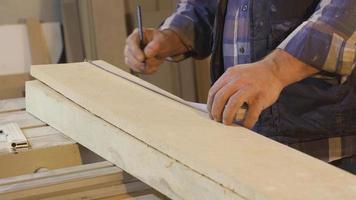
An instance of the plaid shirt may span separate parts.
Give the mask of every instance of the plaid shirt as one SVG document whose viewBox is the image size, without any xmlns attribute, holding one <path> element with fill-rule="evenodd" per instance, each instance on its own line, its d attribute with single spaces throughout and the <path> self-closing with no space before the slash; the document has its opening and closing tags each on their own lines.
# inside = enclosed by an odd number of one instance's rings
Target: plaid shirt
<svg viewBox="0 0 356 200">
<path fill-rule="evenodd" d="M 304 62 L 321 70 L 346 77 L 350 75 L 355 66 L 356 56 L 356 3 L 352 0 L 345 0 L 341 1 L 331 0 L 322 0 L 311 17 L 296 28 L 278 47 L 288 52 L 295 57 Z M 160 29 L 170 28 L 176 32 L 187 46 L 193 53 L 194 57 L 199 58 L 207 57 L 211 52 L 212 34 L 214 18 L 214 14 L 217 6 L 217 0 L 181 0 L 178 5 L 175 13 L 165 20 Z M 251 62 L 250 33 L 251 29 L 250 23 L 251 19 L 251 1 L 247 0 L 228 0 L 227 11 L 225 18 L 223 49 L 224 68 L 226 69 L 237 64 L 247 63 Z M 348 136 L 301 143 L 291 145 L 292 147 L 326 161 L 331 161 L 350 156 L 356 155 L 356 136 Z M 275 24 L 273 28 L 282 29 L 287 29 L 295 22 L 283 21 L 279 24 Z M 272 4 L 270 8 L 272 12 L 279 12 Z M 264 25 L 261 20 L 260 25 Z"/>
</svg>

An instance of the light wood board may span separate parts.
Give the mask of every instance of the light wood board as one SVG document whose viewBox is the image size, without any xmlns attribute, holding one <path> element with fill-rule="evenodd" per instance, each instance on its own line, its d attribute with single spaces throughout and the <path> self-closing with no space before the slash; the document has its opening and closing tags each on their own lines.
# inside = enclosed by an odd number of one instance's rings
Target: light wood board
<svg viewBox="0 0 356 200">
<path fill-rule="evenodd" d="M 106 161 L 97 163 L 85 165 L 80 165 L 72 167 L 53 170 L 31 174 L 0 179 L 0 198 L 3 200 L 9 199 L 13 200 L 18 199 L 35 199 L 61 200 L 74 199 L 97 199 L 135 192 L 144 191 L 151 188 L 129 175 L 125 173 L 119 168 Z"/>
<path fill-rule="evenodd" d="M 236 199 L 236 195 L 223 188 L 218 184 L 210 180 L 206 177 L 195 172 L 183 164 L 155 149 L 106 122 L 100 118 L 88 112 L 83 108 L 67 99 L 38 81 L 27 82 L 27 102 L 29 103 L 27 109 L 36 115 L 46 120 L 49 124 L 72 138 L 88 148 L 93 150 L 102 157 L 114 163 L 119 167 L 173 199 Z M 52 115 L 46 111 L 56 112 L 58 115 Z M 100 138 L 95 134 L 100 133 Z M 62 121 L 64 117 L 67 121 Z M 68 125 L 70 120 L 70 126 Z"/>
<path fill-rule="evenodd" d="M 80 115 L 86 115 L 84 110 L 37 82 L 28 85 L 28 109 L 37 116 L 80 142 L 85 142 L 89 148 L 133 174 L 174 199 L 188 198 L 225 199 L 325 199 L 356 199 L 356 180 L 355 176 L 313 158 L 241 127 L 228 127 L 210 120 L 206 114 L 178 103 L 86 63 L 76 63 L 63 65 L 34 66 L 31 71 L 31 75 L 40 80 L 72 101 L 89 111 L 87 115 L 87 121 L 73 122 L 80 119 L 69 116 Z M 136 165 L 141 164 L 141 157 L 134 158 L 130 157 L 131 162 L 137 161 L 134 166 L 120 166 L 124 163 L 123 156 L 116 148 L 118 142 L 120 133 L 143 143 L 156 154 L 160 153 L 176 161 L 167 166 L 172 168 L 177 167 L 169 176 L 160 171 L 156 171 L 155 180 L 146 174 L 142 174 Z M 115 144 L 108 143 L 107 147 L 91 146 L 89 141 L 80 132 L 87 130 L 89 125 L 91 129 L 106 127 L 111 130 L 106 132 L 106 142 L 115 140 Z M 110 127 L 90 112 L 117 127 Z M 175 176 L 182 176 L 188 181 L 176 182 L 168 179 L 174 177 L 175 181 L 183 178 Z M 133 144 L 131 151 L 141 147 L 137 144 Z M 154 167 L 163 165 L 168 163 L 162 162 Z M 190 192 L 184 191 L 188 186 Z M 157 182 L 157 178 L 161 178 L 161 182 Z M 76 135 L 74 130 L 80 130 Z M 50 115 L 53 111 L 57 115 Z"/>
<path fill-rule="evenodd" d="M 28 33 L 31 53 L 31 58 L 32 64 L 48 64 L 52 63 L 50 55 L 49 50 L 40 21 L 37 19 L 33 18 L 30 18 L 26 19 L 26 25 Z"/>
<path fill-rule="evenodd" d="M 9 112 L 14 111 L 25 110 L 25 99 L 23 98 L 11 98 L 13 99 L 0 100 L 0 112 Z"/>
<path fill-rule="evenodd" d="M 80 24 L 78 1 L 76 0 L 62 0 L 61 2 L 60 0 L 61 7 L 61 11 L 63 27 L 65 45 L 66 55 L 67 62 L 76 62 L 83 61 L 84 59 L 84 48 L 81 29 Z"/>
<path fill-rule="evenodd" d="M 19 73 L 21 74 L 5 75 L 0 76 L 0 99 L 6 99 L 11 98 L 24 97 L 25 95 L 25 82 L 32 79 L 29 73 Z"/>
</svg>

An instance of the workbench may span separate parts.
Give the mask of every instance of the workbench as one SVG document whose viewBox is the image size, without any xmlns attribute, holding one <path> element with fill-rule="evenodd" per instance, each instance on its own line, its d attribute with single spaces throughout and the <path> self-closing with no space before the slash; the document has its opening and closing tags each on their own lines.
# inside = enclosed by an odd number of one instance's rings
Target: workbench
<svg viewBox="0 0 356 200">
<path fill-rule="evenodd" d="M 163 199 L 164 197 L 147 185 L 128 174 L 118 167 L 107 161 L 103 161 L 94 163 L 89 163 L 84 158 L 88 157 L 88 152 L 83 150 L 81 146 L 74 141 L 57 130 L 46 124 L 25 111 L 25 101 L 23 97 L 14 99 L 0 100 L 0 124 L 15 123 L 19 126 L 26 137 L 30 145 L 29 149 L 18 151 L 13 151 L 9 149 L 6 141 L 0 141 L 0 200 L 15 199 L 102 199 L 108 200 L 119 199 L 136 200 L 134 199 L 149 200 Z"/>
</svg>

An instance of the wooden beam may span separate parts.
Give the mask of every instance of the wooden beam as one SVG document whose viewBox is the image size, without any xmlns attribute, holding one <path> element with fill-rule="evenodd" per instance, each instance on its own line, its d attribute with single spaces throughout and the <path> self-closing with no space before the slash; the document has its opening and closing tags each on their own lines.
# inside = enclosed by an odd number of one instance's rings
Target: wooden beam
<svg viewBox="0 0 356 200">
<path fill-rule="evenodd" d="M 42 126 L 45 126 L 46 124 L 40 120 L 36 118 L 27 112 L 23 110 L 24 111 L 16 111 L 8 113 L 0 113 L 0 123 L 2 124 L 11 123 L 13 122 L 18 124 L 20 128 L 24 129 L 25 128 L 30 128 Z"/>
<path fill-rule="evenodd" d="M 68 62 L 79 62 L 84 60 L 84 47 L 81 29 L 80 24 L 80 20 L 78 4 L 78 0 L 62 0 L 61 2 L 60 0 L 61 7 L 61 11 L 63 26 L 64 37 L 67 63 Z"/>
<path fill-rule="evenodd" d="M 29 73 L 19 73 L 21 74 L 4 75 L 0 76 L 0 99 L 6 99 L 11 98 L 24 97 L 25 95 L 25 82 L 32 79 Z"/>
<path fill-rule="evenodd" d="M 200 199 L 242 199 L 238 197 L 229 190 L 225 189 L 215 182 L 202 175 L 197 173 L 188 167 L 163 153 L 122 131 L 116 127 L 106 122 L 100 118 L 88 112 L 78 105 L 74 103 L 38 81 L 27 82 L 27 95 L 26 99 L 28 104 L 27 108 L 30 112 L 39 117 L 54 127 L 93 151 L 107 160 L 111 162 L 173 199 L 189 199 L 193 198 Z M 66 126 L 68 120 L 73 126 Z M 95 133 L 103 133 L 98 137 Z"/>
<path fill-rule="evenodd" d="M 119 168 L 106 161 L 97 163 L 85 165 L 80 165 L 72 167 L 53 170 L 32 174 L 30 174 L 2 179 L 0 179 L 0 198 L 3 199 L 53 199 L 61 200 L 70 199 L 82 199 L 86 198 L 91 199 L 99 199 L 112 196 L 134 192 L 149 190 L 151 188 L 131 176 L 126 174 Z"/>
<path fill-rule="evenodd" d="M 33 67 L 30 74 L 58 92 L 56 92 L 39 82 L 30 82 L 27 86 L 27 105 L 30 112 L 108 160 L 116 164 L 173 199 L 288 199 L 352 199 L 356 198 L 356 178 L 350 174 L 241 127 L 230 127 L 211 121 L 205 113 L 193 109 L 105 71 L 88 63 L 76 63 L 63 65 L 47 65 Z M 124 76 L 130 76 L 122 71 L 118 71 Z"/>
<path fill-rule="evenodd" d="M 0 113 L 5 112 L 17 111 L 21 110 L 25 110 L 25 99 L 23 98 L 12 98 L 14 99 L 10 99 L 0 100 Z"/>
<path fill-rule="evenodd" d="M 52 63 L 48 47 L 42 28 L 41 24 L 38 19 L 32 18 L 28 18 L 26 21 L 27 31 L 28 29 L 29 40 L 31 52 L 32 64 L 48 64 Z"/>
</svg>

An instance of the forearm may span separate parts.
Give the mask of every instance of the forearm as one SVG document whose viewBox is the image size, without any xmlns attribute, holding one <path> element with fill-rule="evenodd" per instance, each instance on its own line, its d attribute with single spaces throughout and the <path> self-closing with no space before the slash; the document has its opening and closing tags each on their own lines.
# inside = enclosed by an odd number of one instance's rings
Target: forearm
<svg viewBox="0 0 356 200">
<path fill-rule="evenodd" d="M 356 6 L 355 1 L 351 0 L 339 1 L 335 1 L 321 0 L 321 2 L 313 15 L 296 29 L 280 44 L 278 48 L 282 49 L 307 64 L 326 72 L 337 74 L 342 76 L 346 76 L 350 75 L 355 65 L 356 51 L 356 25 L 355 21 L 356 15 Z"/>
<path fill-rule="evenodd" d="M 278 80 L 279 80 L 282 87 L 283 88 L 290 84 L 294 83 L 311 76 L 317 73 L 319 70 L 297 59 L 288 53 L 282 50 L 278 49 L 274 51 L 261 61 L 261 62 L 265 63 L 267 67 L 271 68 L 271 70 Z"/>
</svg>

